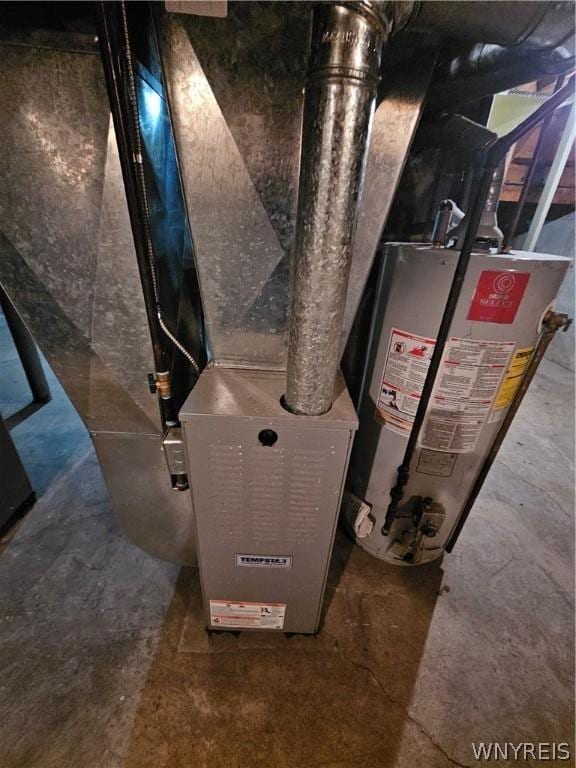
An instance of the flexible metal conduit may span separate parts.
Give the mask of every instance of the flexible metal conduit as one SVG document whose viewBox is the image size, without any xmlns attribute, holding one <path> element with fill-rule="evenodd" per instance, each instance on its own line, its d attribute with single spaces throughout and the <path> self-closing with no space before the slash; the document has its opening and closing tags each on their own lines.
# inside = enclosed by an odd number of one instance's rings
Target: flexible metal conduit
<svg viewBox="0 0 576 768">
<path fill-rule="evenodd" d="M 304 102 L 303 135 L 294 259 L 294 275 L 285 405 L 292 413 L 314 415 L 326 413 L 332 404 L 336 374 L 339 362 L 340 340 L 359 199 L 367 150 L 368 138 L 378 84 L 381 48 L 388 31 L 378 13 L 369 3 L 331 4 L 319 5 L 313 12 L 311 56 Z"/>
<path fill-rule="evenodd" d="M 133 159 L 143 212 L 143 219 L 146 251 L 150 266 L 150 274 L 158 324 L 165 335 L 188 360 L 198 376 L 200 372 L 199 367 L 194 358 L 175 337 L 168 328 L 164 320 L 160 300 L 156 262 L 156 257 L 151 232 L 149 203 L 143 163 L 143 150 L 140 132 L 140 120 L 132 54 L 126 11 L 125 1 L 120 3 L 121 10 L 122 28 L 124 40 L 124 51 L 126 59 L 126 78 L 130 107 L 130 113 L 133 123 Z"/>
</svg>

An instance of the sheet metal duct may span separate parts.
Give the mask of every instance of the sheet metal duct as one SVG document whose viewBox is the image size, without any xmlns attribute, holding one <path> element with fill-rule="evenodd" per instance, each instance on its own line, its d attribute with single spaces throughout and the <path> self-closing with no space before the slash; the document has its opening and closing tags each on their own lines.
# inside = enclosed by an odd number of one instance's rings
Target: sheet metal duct
<svg viewBox="0 0 576 768">
<path fill-rule="evenodd" d="M 302 88 L 305 78 L 309 31 L 309 8 L 303 3 L 281 2 L 258 5 L 251 3 L 231 4 L 227 19 L 203 19 L 174 13 L 159 16 L 160 46 L 189 214 L 214 365 L 286 370 L 289 302 L 289 266 L 294 238 L 302 120 Z M 385 222 L 423 106 L 425 95 L 436 61 L 437 47 L 426 35 L 409 34 L 393 40 L 383 51 L 380 100 L 372 122 L 364 182 L 362 186 L 340 351 L 349 335 Z M 396 26 L 401 26 L 412 4 L 395 4 Z M 235 40 L 242 33 L 243 48 L 221 45 L 221 39 Z M 262 29 L 266 30 L 267 47 L 261 43 Z M 267 53 L 281 46 L 282 56 Z"/>
<path fill-rule="evenodd" d="M 74 37 L 45 33 L 41 45 L 20 44 L 15 35 L 3 29 L 0 44 L 0 100 L 11 105 L 0 126 L 0 139 L 3 149 L 0 165 L 0 279 L 89 431 L 116 512 L 127 535 L 143 549 L 157 557 L 188 565 L 196 564 L 193 514 L 188 494 L 173 492 L 161 447 L 162 432 L 157 401 L 148 390 L 147 374 L 154 369 L 154 360 L 126 199 L 116 138 L 112 124 L 100 53 L 93 34 Z M 168 215 L 165 223 L 177 244 L 178 229 Z M 178 258 L 184 249 L 174 246 L 171 250 Z M 159 162 L 165 161 L 165 154 L 156 153 Z M 166 185 L 174 177 L 163 174 Z M 171 270 L 177 276 L 178 263 Z"/>
<path fill-rule="evenodd" d="M 366 169 L 359 206 L 358 220 L 354 240 L 352 260 L 341 341 L 341 353 L 348 342 L 377 250 L 411 145 L 419 124 L 429 84 L 433 74 L 438 55 L 438 46 L 426 36 L 419 34 L 404 34 L 391 39 L 384 49 L 381 70 L 382 77 L 379 88 L 379 102 L 372 122 Z"/>
</svg>

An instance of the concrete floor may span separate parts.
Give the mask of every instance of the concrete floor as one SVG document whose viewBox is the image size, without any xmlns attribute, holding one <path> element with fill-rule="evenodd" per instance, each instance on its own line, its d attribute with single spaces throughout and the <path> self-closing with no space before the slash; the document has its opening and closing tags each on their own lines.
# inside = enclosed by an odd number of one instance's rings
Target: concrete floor
<svg viewBox="0 0 576 768">
<path fill-rule="evenodd" d="M 369 557 L 339 535 L 332 567 L 324 627 L 318 639 L 227 635 L 197 643 L 197 573 L 151 559 L 128 542 L 119 530 L 87 433 L 53 378 L 54 400 L 13 429 L 13 436 L 40 500 L 0 545 L 0 768 L 338 768 L 444 768 L 475 765 L 471 742 L 572 742 L 574 666 L 573 394 L 572 373 L 545 361 L 455 551 L 440 564 L 413 569 L 395 569 Z M 5 417 L 21 407 L 29 396 L 1 326 L 2 349 L 0 407 Z M 568 766 L 574 762 L 551 760 L 541 764 Z M 521 761 L 497 764 L 535 765 Z"/>
</svg>

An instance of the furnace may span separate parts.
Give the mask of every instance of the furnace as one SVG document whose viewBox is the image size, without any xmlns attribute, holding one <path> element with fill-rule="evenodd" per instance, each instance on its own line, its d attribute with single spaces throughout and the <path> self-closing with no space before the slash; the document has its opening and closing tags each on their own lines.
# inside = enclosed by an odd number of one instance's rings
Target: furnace
<svg viewBox="0 0 576 768">
<path fill-rule="evenodd" d="M 318 629 L 324 591 L 349 457 L 358 419 L 341 376 L 337 379 L 334 403 L 328 413 L 318 416 L 295 416 L 282 405 L 286 379 L 281 373 L 218 368 L 206 368 L 181 411 L 188 465 L 194 469 L 189 476 L 196 521 L 199 565 L 206 622 L 211 629 L 268 629 L 311 634 Z"/>
</svg>

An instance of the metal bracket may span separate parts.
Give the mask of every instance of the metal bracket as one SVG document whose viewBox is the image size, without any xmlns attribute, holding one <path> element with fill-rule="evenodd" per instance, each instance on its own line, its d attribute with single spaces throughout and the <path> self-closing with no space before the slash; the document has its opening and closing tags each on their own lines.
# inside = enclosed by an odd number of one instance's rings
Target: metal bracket
<svg viewBox="0 0 576 768">
<path fill-rule="evenodd" d="M 163 436 L 162 441 L 162 449 L 164 453 L 168 469 L 172 479 L 172 485 L 175 490 L 188 490 L 188 472 L 181 427 L 170 427 Z"/>
</svg>

